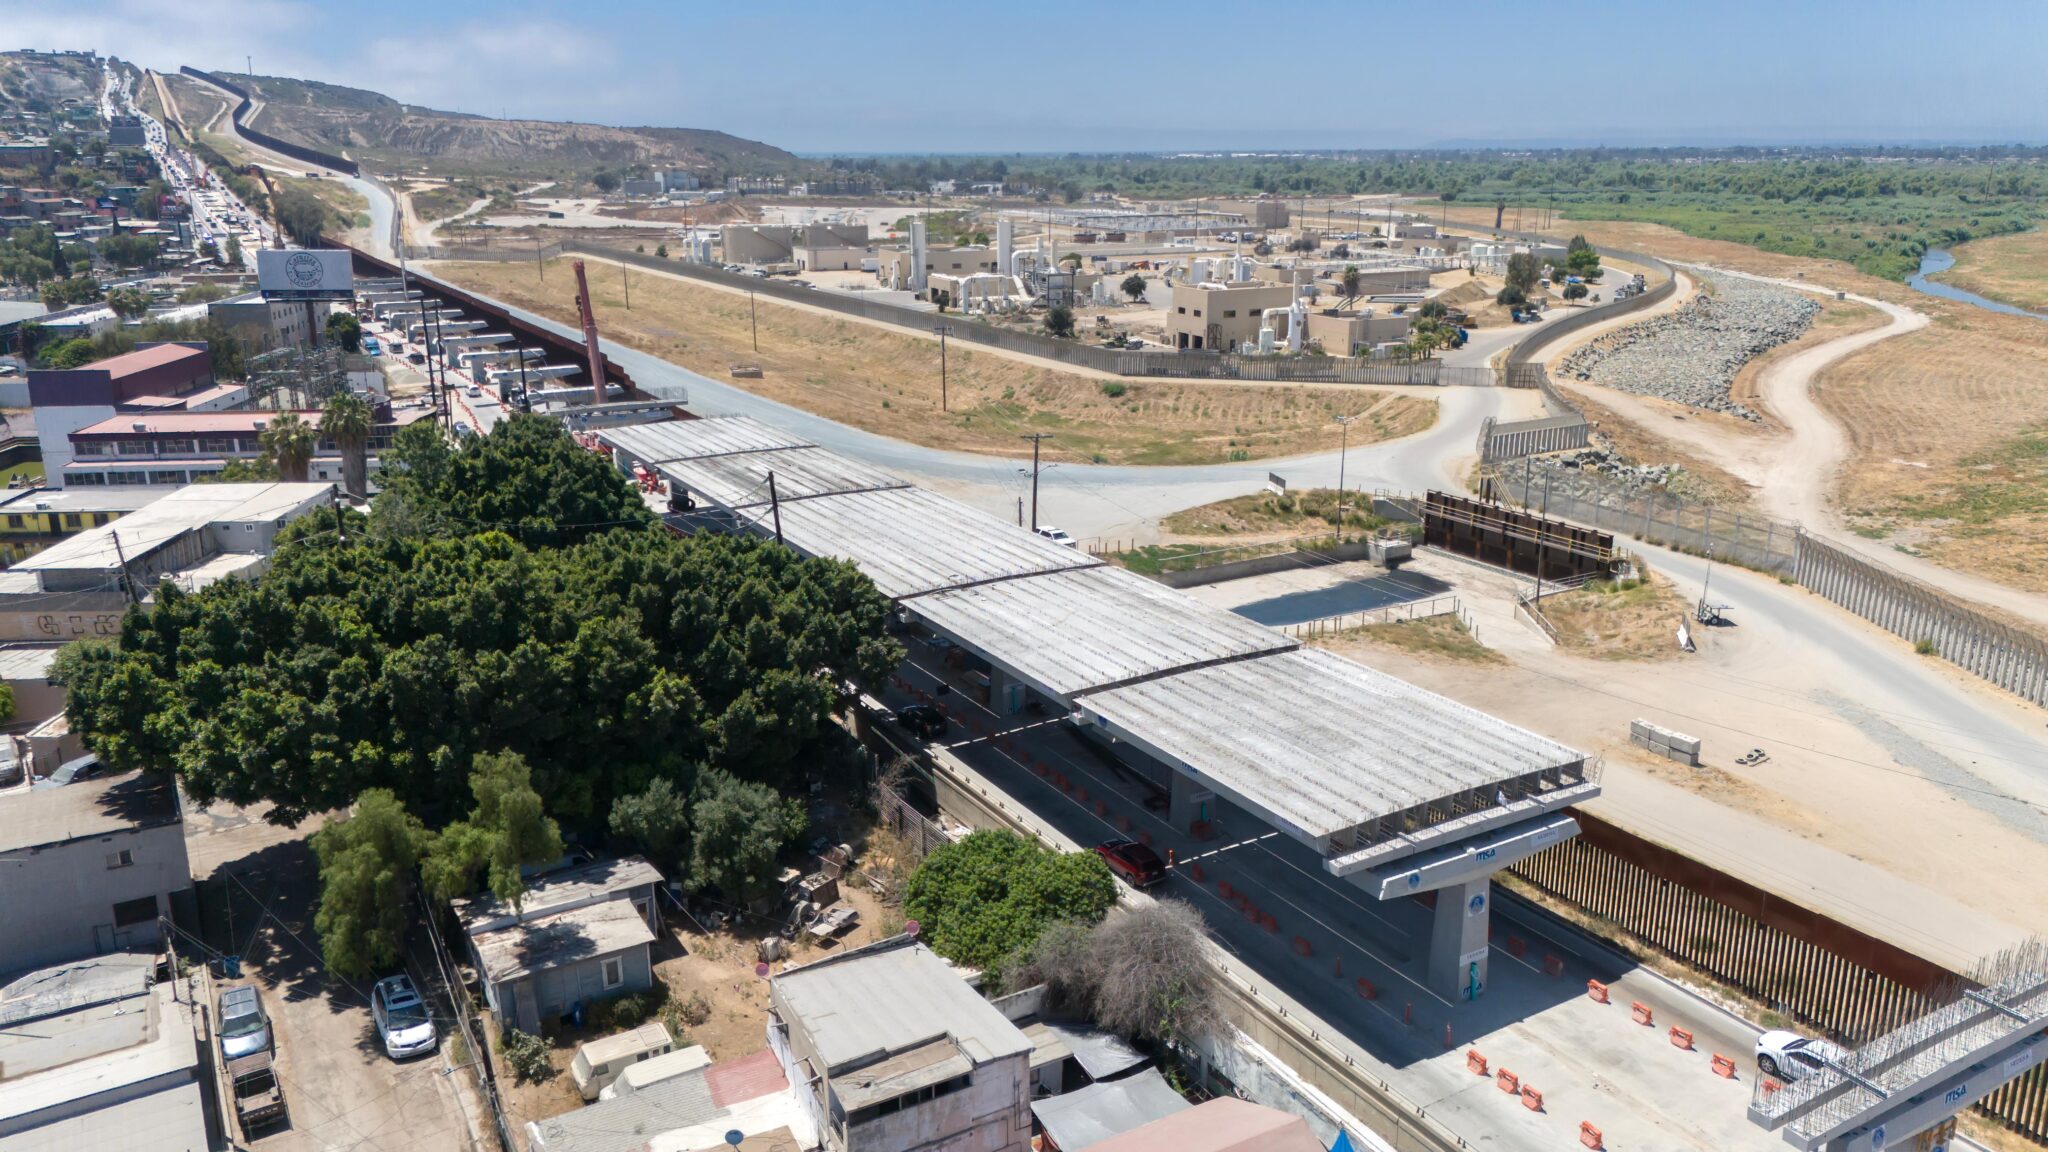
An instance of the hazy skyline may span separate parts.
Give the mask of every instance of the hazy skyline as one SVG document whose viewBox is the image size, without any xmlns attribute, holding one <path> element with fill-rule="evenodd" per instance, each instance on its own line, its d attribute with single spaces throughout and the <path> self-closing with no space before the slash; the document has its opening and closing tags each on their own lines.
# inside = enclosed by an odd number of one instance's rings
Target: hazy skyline
<svg viewBox="0 0 2048 1152">
<path fill-rule="evenodd" d="M 375 0 L 332 6 L 294 0 L 111 0 L 88 9 L 49 0 L 0 0 L 0 48 L 91 48 L 166 71 L 187 64 L 236 74 L 252 56 L 256 72 L 369 88 L 406 102 L 485 115 L 718 129 L 801 152 L 1048 151 L 1860 142 L 2040 143 L 2048 140 L 2048 75 L 2038 56 L 2048 37 L 2048 7 L 2014 2 L 1952 3 L 1933 9 L 1891 2 L 1785 4 L 1738 0 L 1711 6 L 1548 7 L 1480 2 L 1442 10 L 1374 5 L 1333 9 L 1141 0 L 1109 8 L 1057 0 L 1014 10 L 908 3 L 761 2 L 742 8 L 634 0 L 583 3 L 568 19 L 559 5 L 530 2 L 434 4 Z"/>
</svg>

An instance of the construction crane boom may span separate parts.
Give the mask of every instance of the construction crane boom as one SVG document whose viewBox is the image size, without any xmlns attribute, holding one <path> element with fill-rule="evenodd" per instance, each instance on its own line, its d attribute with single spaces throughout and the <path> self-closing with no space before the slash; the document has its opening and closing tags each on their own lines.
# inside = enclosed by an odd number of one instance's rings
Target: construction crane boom
<svg viewBox="0 0 2048 1152">
<path fill-rule="evenodd" d="M 577 299 L 587 357 L 587 370 L 592 383 L 592 404 L 602 404 L 605 398 L 604 362 L 599 343 L 598 328 L 587 284 L 584 261 L 576 260 L 573 265 L 577 287 Z"/>
</svg>

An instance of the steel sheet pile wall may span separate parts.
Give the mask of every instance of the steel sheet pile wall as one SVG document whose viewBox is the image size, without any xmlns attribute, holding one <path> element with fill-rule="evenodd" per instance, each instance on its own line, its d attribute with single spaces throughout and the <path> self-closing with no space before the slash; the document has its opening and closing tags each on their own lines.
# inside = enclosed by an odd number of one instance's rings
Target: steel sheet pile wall
<svg viewBox="0 0 2048 1152">
<path fill-rule="evenodd" d="M 1537 454 L 1584 448 L 1590 444 L 1591 425 L 1576 413 L 1529 420 L 1497 423 L 1490 416 L 1483 424 L 1479 439 L 1481 461 L 1515 459 Z"/>
<path fill-rule="evenodd" d="M 1933 995 L 1957 979 L 1949 970 L 1575 809 L 1581 836 L 1545 849 L 1508 869 L 1553 896 L 1585 910 L 1658 951 L 1693 966 L 1794 1018 L 1851 1040 L 1868 1039 L 1897 1027 L 1939 1005 Z M 1979 1110 L 2034 1140 L 2048 1143 L 2048 1069 L 2037 1068 L 1980 1103 Z"/>
<path fill-rule="evenodd" d="M 1606 572 L 1614 557 L 1612 535 L 1522 511 L 1431 490 L 1427 495 L 1423 519 L 1424 543 L 1488 563 L 1553 581 Z"/>
<path fill-rule="evenodd" d="M 2035 704 L 2048 704 L 2048 645 L 2037 635 L 2007 626 L 1914 579 L 1802 533 L 1797 536 L 1796 577 L 1800 583 L 1833 602 L 1914 643 L 1930 643 L 1935 654 Z"/>
<path fill-rule="evenodd" d="M 236 95 L 240 100 L 231 115 L 241 135 L 270 150 L 298 160 L 357 176 L 360 169 L 355 161 L 278 138 L 247 126 L 241 119 L 252 106 L 251 96 L 243 88 L 216 75 L 187 66 L 181 66 L 181 72 L 209 83 Z"/>
</svg>

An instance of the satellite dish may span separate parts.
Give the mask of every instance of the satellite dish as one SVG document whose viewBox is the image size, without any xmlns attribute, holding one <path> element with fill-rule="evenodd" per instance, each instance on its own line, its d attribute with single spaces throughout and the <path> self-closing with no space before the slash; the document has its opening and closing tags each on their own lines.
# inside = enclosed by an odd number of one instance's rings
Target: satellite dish
<svg viewBox="0 0 2048 1152">
<path fill-rule="evenodd" d="M 745 1139 L 745 1135 L 742 1131 L 734 1129 L 726 1132 L 724 1138 L 725 1142 L 736 1149 L 742 1144 Z"/>
<path fill-rule="evenodd" d="M 915 939 L 919 934 L 921 926 L 918 921 L 913 919 L 905 922 L 904 929 L 905 934 Z"/>
<path fill-rule="evenodd" d="M 765 962 L 759 962 L 755 967 L 755 973 L 758 978 L 766 979 L 770 973 L 770 966 Z"/>
</svg>

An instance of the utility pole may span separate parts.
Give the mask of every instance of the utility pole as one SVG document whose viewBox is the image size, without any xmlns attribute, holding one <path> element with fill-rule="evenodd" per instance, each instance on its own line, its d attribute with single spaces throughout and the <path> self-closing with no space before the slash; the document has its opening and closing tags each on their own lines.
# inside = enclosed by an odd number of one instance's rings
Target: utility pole
<svg viewBox="0 0 2048 1152">
<path fill-rule="evenodd" d="M 1357 414 L 1346 416 L 1335 417 L 1341 428 L 1340 439 L 1340 470 L 1337 499 L 1337 535 L 1341 540 L 1345 518 L 1345 468 L 1348 446 L 1348 426 L 1358 418 Z"/>
<path fill-rule="evenodd" d="M 1019 436 L 1033 442 L 1032 484 L 1031 494 L 1030 527 L 1035 533 L 1039 525 L 1038 514 L 1038 488 L 1040 468 L 1040 451 L 1042 440 L 1054 438 L 1054 434 L 1040 432 Z"/>
<path fill-rule="evenodd" d="M 139 603 L 140 599 L 129 576 L 125 553 L 120 543 L 117 532 L 110 532 L 111 539 L 115 546 L 120 567 L 120 583 L 131 602 Z"/>
<path fill-rule="evenodd" d="M 771 502 L 771 511 L 776 542 L 780 544 L 784 543 L 779 515 L 779 503 L 774 474 L 772 470 L 767 473 L 767 481 Z"/>
<path fill-rule="evenodd" d="M 624 297 L 624 306 L 627 310 L 631 310 L 630 297 L 630 291 L 629 268 L 622 264 L 621 268 Z"/>
<path fill-rule="evenodd" d="M 950 334 L 951 330 L 950 326 L 941 324 L 934 327 L 933 332 L 939 337 L 941 345 L 941 390 L 942 412 L 950 411 L 947 393 L 947 338 Z"/>
<path fill-rule="evenodd" d="M 753 351 L 758 353 L 758 328 L 754 289 L 748 289 L 750 317 L 750 329 Z"/>
</svg>

